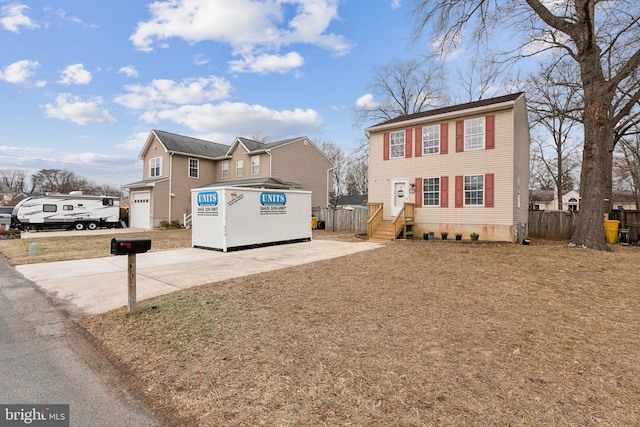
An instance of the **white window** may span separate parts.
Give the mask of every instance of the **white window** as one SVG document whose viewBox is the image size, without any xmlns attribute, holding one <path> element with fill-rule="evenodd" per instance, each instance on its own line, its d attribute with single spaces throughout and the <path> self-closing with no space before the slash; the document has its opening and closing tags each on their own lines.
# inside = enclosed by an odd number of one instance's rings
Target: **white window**
<svg viewBox="0 0 640 427">
<path fill-rule="evenodd" d="M 440 178 L 438 177 L 436 178 L 423 178 L 423 206 L 440 206 Z"/>
<path fill-rule="evenodd" d="M 464 188 L 465 206 L 484 206 L 484 175 L 471 175 L 464 177 Z"/>
<path fill-rule="evenodd" d="M 150 161 L 150 167 L 149 176 L 152 177 L 158 177 L 160 176 L 162 172 L 161 171 L 162 159 L 161 157 L 157 157 L 155 158 L 151 158 Z"/>
<path fill-rule="evenodd" d="M 195 159 L 191 158 L 189 160 L 189 172 L 188 176 L 191 178 L 198 178 L 199 174 L 199 159 Z"/>
<path fill-rule="evenodd" d="M 390 158 L 398 158 L 405 157 L 405 132 L 403 131 L 390 132 Z"/>
<path fill-rule="evenodd" d="M 259 173 L 259 156 L 252 156 L 251 159 L 251 174 L 254 175 L 258 175 Z"/>
<path fill-rule="evenodd" d="M 423 155 L 431 154 L 435 154 L 439 153 L 440 143 L 440 125 L 435 125 L 433 126 L 423 127 L 422 129 Z"/>
<path fill-rule="evenodd" d="M 228 178 L 229 176 L 229 161 L 227 160 L 223 160 L 221 166 L 221 178 Z"/>
<path fill-rule="evenodd" d="M 236 162 L 236 177 L 240 177 L 243 176 L 243 159 L 237 159 Z"/>
<path fill-rule="evenodd" d="M 481 149 L 485 149 L 485 117 L 480 118 L 472 119 L 465 120 L 465 151 L 470 150 Z"/>
</svg>

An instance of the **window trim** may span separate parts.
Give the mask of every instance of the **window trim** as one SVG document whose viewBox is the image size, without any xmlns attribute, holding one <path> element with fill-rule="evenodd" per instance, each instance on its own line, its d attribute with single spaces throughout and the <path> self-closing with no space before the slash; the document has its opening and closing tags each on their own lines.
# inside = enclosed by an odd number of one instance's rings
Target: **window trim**
<svg viewBox="0 0 640 427">
<path fill-rule="evenodd" d="M 221 164 L 221 178 L 225 179 L 228 178 L 229 178 L 229 168 L 230 164 L 229 160 L 223 160 Z"/>
<path fill-rule="evenodd" d="M 441 193 L 442 189 L 441 184 L 441 177 L 440 176 L 436 177 L 426 177 L 422 178 L 422 207 L 441 207 Z M 427 181 L 429 180 L 433 181 L 433 180 L 437 181 L 437 189 L 433 190 L 433 184 L 428 185 Z M 427 199 L 427 194 L 435 195 L 435 198 Z M 427 201 L 431 202 L 433 201 L 437 202 L 435 204 L 431 203 L 427 203 Z"/>
<path fill-rule="evenodd" d="M 389 132 L 389 151 L 390 159 L 403 158 L 405 157 L 405 153 L 406 145 L 405 141 L 406 133 L 403 129 L 398 131 Z M 394 155 L 394 147 L 396 150 L 397 154 Z"/>
<path fill-rule="evenodd" d="M 251 156 L 251 175 L 259 175 L 260 171 L 260 159 L 259 155 L 253 155 L 255 156 Z"/>
<path fill-rule="evenodd" d="M 154 157 L 149 160 L 149 176 L 153 178 L 162 176 L 162 157 Z M 156 174 L 153 172 L 157 170 Z"/>
<path fill-rule="evenodd" d="M 199 178 L 199 159 L 195 158 L 188 158 L 188 178 L 192 178 L 196 179 Z M 192 165 L 192 161 L 194 161 L 196 165 L 195 166 L 194 168 Z M 195 171 L 195 176 L 192 175 L 192 171 Z"/>
<path fill-rule="evenodd" d="M 484 150 L 486 147 L 486 118 L 483 116 L 464 120 L 464 151 Z M 476 132 L 474 133 L 470 133 L 470 130 L 475 128 Z M 475 139 L 481 140 L 482 143 L 478 144 Z M 472 146 L 470 141 L 472 139 L 473 144 Z M 478 123 L 474 124 L 471 123 Z"/>
<path fill-rule="evenodd" d="M 474 175 L 463 175 L 463 206 L 467 207 L 485 207 L 486 196 L 485 191 L 486 191 L 485 178 L 485 174 L 478 174 Z M 482 187 L 479 191 L 476 187 L 476 189 L 467 189 L 467 178 L 472 178 L 474 177 L 481 177 L 482 181 L 481 183 Z M 480 192 L 481 198 L 482 198 L 481 203 L 468 203 L 468 200 L 472 200 L 471 196 L 468 196 L 468 193 L 472 193 L 472 192 L 476 193 Z M 475 199 L 477 200 L 477 196 Z"/>
<path fill-rule="evenodd" d="M 244 170 L 243 161 L 245 159 L 236 159 L 236 177 L 242 177 L 243 175 Z"/>
<path fill-rule="evenodd" d="M 422 129 L 422 155 L 440 154 L 441 139 L 440 138 L 440 127 L 441 127 L 438 123 L 437 125 L 423 126 Z M 438 136 L 434 139 L 434 138 L 425 139 L 426 130 L 431 128 L 435 129 L 434 134 Z M 429 142 L 432 144 L 428 147 L 425 143 Z M 427 147 L 431 149 L 433 151 L 427 151 Z"/>
</svg>

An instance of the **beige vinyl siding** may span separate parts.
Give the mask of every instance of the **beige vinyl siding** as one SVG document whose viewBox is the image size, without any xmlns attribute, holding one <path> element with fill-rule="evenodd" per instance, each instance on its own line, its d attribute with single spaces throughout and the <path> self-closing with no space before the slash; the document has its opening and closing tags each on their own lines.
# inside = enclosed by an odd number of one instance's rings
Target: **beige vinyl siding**
<svg viewBox="0 0 640 427">
<path fill-rule="evenodd" d="M 383 132 L 372 133 L 370 137 L 369 201 L 384 203 L 383 216 L 387 219 L 391 219 L 391 184 L 393 180 L 407 179 L 410 184 L 415 183 L 415 178 L 448 177 L 448 208 L 428 206 L 417 208 L 415 215 L 416 225 L 415 230 L 420 233 L 428 230 L 448 228 L 449 233 L 476 231 L 484 235 L 509 240 L 513 220 L 513 183 L 514 135 L 512 110 L 508 109 L 467 116 L 461 116 L 445 121 L 448 125 L 448 154 L 437 154 L 415 157 L 415 139 L 412 151 L 413 157 L 383 160 Z M 495 149 L 487 149 L 456 152 L 456 120 L 480 117 L 488 115 L 495 115 Z M 455 176 L 484 175 L 494 173 L 494 207 L 455 207 Z M 419 124 L 413 124 L 411 128 L 414 136 L 417 127 L 439 124 L 443 121 L 426 121 Z M 409 202 L 415 202 L 415 193 L 410 193 Z M 386 131 L 407 130 L 400 126 Z M 457 226 L 444 226 L 453 224 Z"/>
<path fill-rule="evenodd" d="M 530 165 L 530 142 L 529 128 L 526 104 L 524 97 L 516 101 L 514 108 L 514 128 L 515 132 L 514 145 L 514 171 L 515 175 L 514 180 L 514 200 L 513 204 L 514 214 L 514 224 L 522 223 L 528 224 L 529 193 Z M 518 176 L 520 183 L 520 208 L 518 208 L 518 197 L 517 180 Z"/>
<path fill-rule="evenodd" d="M 144 163 L 143 180 L 152 180 L 169 177 L 169 153 L 166 152 L 163 145 L 154 136 L 154 141 L 150 144 L 149 148 L 145 154 L 144 159 Z M 161 176 L 151 177 L 149 173 L 150 169 L 150 159 L 157 157 L 162 158 L 161 172 Z"/>
<path fill-rule="evenodd" d="M 295 182 L 301 184 L 304 191 L 312 191 L 312 206 L 319 206 L 323 207 L 327 206 L 328 196 L 332 183 L 327 177 L 332 172 L 326 172 L 333 167 L 331 163 L 312 143 L 302 139 L 276 147 L 271 150 L 272 156 L 272 177 Z"/>
<path fill-rule="evenodd" d="M 151 216 L 151 225 L 153 228 L 157 228 L 162 220 L 167 220 L 168 216 L 168 203 L 167 203 L 169 191 L 169 180 L 159 182 L 153 187 L 151 189 L 151 204 L 150 208 Z"/>
<path fill-rule="evenodd" d="M 199 178 L 188 178 L 189 164 L 189 159 L 197 157 L 178 155 L 173 155 L 173 175 L 171 185 L 171 192 L 176 195 L 171 198 L 171 219 L 182 222 L 184 214 L 189 214 L 191 211 L 191 189 L 208 185 L 215 182 L 215 161 L 208 159 L 199 158 Z M 169 200 L 167 192 L 167 197 L 164 202 L 168 213 Z"/>
</svg>

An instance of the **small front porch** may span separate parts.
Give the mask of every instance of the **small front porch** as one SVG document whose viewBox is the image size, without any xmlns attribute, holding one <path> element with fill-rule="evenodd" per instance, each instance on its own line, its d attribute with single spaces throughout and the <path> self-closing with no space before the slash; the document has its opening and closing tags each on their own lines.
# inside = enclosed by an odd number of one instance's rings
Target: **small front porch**
<svg viewBox="0 0 640 427">
<path fill-rule="evenodd" d="M 383 203 L 368 203 L 367 231 L 367 235 L 370 240 L 387 241 L 391 241 L 401 236 L 405 235 L 406 231 L 411 231 L 414 224 L 415 203 L 405 202 L 396 216 L 390 219 L 383 219 Z"/>
</svg>

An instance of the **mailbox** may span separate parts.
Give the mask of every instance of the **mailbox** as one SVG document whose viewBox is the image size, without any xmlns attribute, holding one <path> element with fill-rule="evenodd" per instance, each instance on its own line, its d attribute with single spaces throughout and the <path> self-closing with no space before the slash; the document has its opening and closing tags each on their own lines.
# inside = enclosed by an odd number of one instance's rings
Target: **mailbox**
<svg viewBox="0 0 640 427">
<path fill-rule="evenodd" d="M 151 239 L 147 238 L 113 238 L 111 241 L 111 255 L 126 255 L 131 254 L 142 253 L 146 252 L 151 249 Z"/>
</svg>

